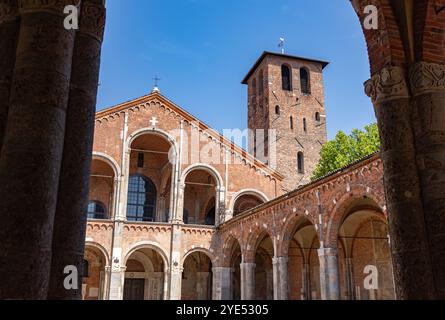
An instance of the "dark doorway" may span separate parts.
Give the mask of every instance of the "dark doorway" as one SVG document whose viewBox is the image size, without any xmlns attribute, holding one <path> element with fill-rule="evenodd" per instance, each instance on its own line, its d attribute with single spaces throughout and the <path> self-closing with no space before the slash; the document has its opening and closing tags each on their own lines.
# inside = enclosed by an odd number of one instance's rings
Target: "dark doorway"
<svg viewBox="0 0 445 320">
<path fill-rule="evenodd" d="M 144 300 L 144 295 L 145 279 L 125 279 L 124 292 L 124 300 Z"/>
</svg>

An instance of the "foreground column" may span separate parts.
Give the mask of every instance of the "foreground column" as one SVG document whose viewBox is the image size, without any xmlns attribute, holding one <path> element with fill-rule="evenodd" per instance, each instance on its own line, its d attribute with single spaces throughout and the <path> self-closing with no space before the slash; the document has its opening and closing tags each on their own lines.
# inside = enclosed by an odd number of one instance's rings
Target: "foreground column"
<svg viewBox="0 0 445 320">
<path fill-rule="evenodd" d="M 413 120 L 416 142 L 416 150 L 418 170 L 420 178 L 425 219 L 427 232 L 429 239 L 436 294 L 436 299 L 445 299 L 445 193 L 444 189 L 445 183 L 445 71 L 445 65 L 423 62 L 418 62 L 410 70 L 411 91 L 415 102 L 415 107 Z"/>
<path fill-rule="evenodd" d="M 124 259 L 122 249 L 123 234 L 124 228 L 124 222 L 119 220 L 114 220 L 113 240 L 113 244 L 111 261 L 110 280 L 109 300 L 123 300 L 124 288 L 125 275 L 126 267 L 123 260 Z"/>
<path fill-rule="evenodd" d="M 338 253 L 336 248 L 323 248 L 318 250 L 318 252 L 320 263 L 320 277 L 321 299 L 324 300 L 340 300 L 339 274 L 338 269 Z"/>
<path fill-rule="evenodd" d="M 22 1 L 20 32 L 13 81 L 11 89 L 7 126 L 0 161 L 0 192 L 2 199 L 0 214 L 2 225 L 0 229 L 0 299 L 46 299 L 48 290 L 51 260 L 52 234 L 64 140 L 66 112 L 68 101 L 72 57 L 74 42 L 74 33 L 65 29 L 63 25 L 64 17 L 62 9 L 73 1 L 67 0 L 41 2 Z"/>
<path fill-rule="evenodd" d="M 182 294 L 182 277 L 183 269 L 181 265 L 181 251 L 182 243 L 181 245 L 182 236 L 181 225 L 172 225 L 172 238 L 171 257 L 169 291 L 169 300 L 181 300 Z"/>
<path fill-rule="evenodd" d="M 18 12 L 18 0 L 0 0 L 0 50 L 1 54 L 0 65 L 0 151 L 3 142 L 9 106 L 9 101 L 11 85 L 15 62 L 17 44 L 20 22 Z"/>
<path fill-rule="evenodd" d="M 254 263 L 241 263 L 240 265 L 241 279 L 241 300 L 255 300 L 256 297 L 255 292 L 255 272 L 256 264 Z"/>
<path fill-rule="evenodd" d="M 233 269 L 228 267 L 216 267 L 212 269 L 213 273 L 213 300 L 233 300 L 232 293 L 232 279 Z"/>
<path fill-rule="evenodd" d="M 273 284 L 274 300 L 288 300 L 288 257 L 277 257 L 273 259 Z"/>
<path fill-rule="evenodd" d="M 53 238 L 53 251 L 49 299 L 81 299 L 81 290 L 67 290 L 63 287 L 64 269 L 67 265 L 77 266 L 79 271 L 84 257 L 84 250 L 87 216 L 87 208 L 91 162 L 92 158 L 96 100 L 99 77 L 100 59 L 105 20 L 105 8 L 101 0 L 83 0 L 80 17 L 80 28 L 76 35 L 73 57 L 73 64 L 70 89 L 70 95 L 67 113 L 64 151 L 61 171 Z"/>
<path fill-rule="evenodd" d="M 434 284 L 432 273 L 431 257 L 425 223 L 414 144 L 414 137 L 410 117 L 414 114 L 407 85 L 405 70 L 400 67 L 388 67 L 373 76 L 365 85 L 366 92 L 372 99 L 378 121 L 381 140 L 381 156 L 384 168 L 384 180 L 386 200 L 388 211 L 389 226 L 395 283 L 397 299 L 434 299 Z"/>
</svg>

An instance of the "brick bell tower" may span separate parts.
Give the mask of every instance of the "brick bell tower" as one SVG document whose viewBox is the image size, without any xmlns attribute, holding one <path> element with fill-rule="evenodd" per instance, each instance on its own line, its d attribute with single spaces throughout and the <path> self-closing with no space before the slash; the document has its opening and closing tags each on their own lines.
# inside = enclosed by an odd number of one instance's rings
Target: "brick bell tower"
<svg viewBox="0 0 445 320">
<path fill-rule="evenodd" d="M 268 164 L 286 177 L 283 185 L 284 191 L 290 191 L 304 184 L 309 183 L 313 172 L 320 158 L 320 151 L 322 146 L 327 140 L 325 102 L 323 80 L 323 70 L 329 62 L 270 52 L 264 52 L 251 69 L 242 82 L 248 85 L 248 128 L 252 130 L 249 139 L 249 152 Z"/>
</svg>

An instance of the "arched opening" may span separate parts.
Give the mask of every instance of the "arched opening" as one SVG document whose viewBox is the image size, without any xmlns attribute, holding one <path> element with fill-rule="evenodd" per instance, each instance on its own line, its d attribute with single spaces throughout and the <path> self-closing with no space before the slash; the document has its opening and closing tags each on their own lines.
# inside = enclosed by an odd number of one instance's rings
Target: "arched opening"
<svg viewBox="0 0 445 320">
<path fill-rule="evenodd" d="M 289 281 L 289 300 L 317 300 L 321 298 L 320 291 L 319 261 L 317 251 L 320 246 L 316 230 L 313 224 L 307 218 L 301 218 L 296 224 L 293 233 L 293 235 L 289 243 L 288 255 L 289 259 L 288 265 Z"/>
<path fill-rule="evenodd" d="M 310 81 L 309 71 L 305 68 L 301 68 L 300 71 L 300 76 L 301 90 L 302 94 L 311 94 L 311 90 Z"/>
<path fill-rule="evenodd" d="M 395 299 L 395 294 L 392 263 L 389 244 L 389 232 L 387 223 L 377 204 L 373 201 L 367 198 L 355 200 L 339 229 L 339 264 L 341 295 L 342 299 L 371 300 L 378 300 Z"/>
<path fill-rule="evenodd" d="M 303 120 L 303 129 L 306 134 L 307 131 L 307 121 L 305 117 Z"/>
<path fill-rule="evenodd" d="M 123 300 L 162 300 L 164 291 L 164 262 L 162 257 L 156 250 L 149 248 L 144 248 L 136 251 L 130 255 L 126 262 L 126 267 Z"/>
<path fill-rule="evenodd" d="M 294 128 L 294 121 L 292 115 L 290 118 L 290 129 L 293 130 Z"/>
<path fill-rule="evenodd" d="M 130 165 L 127 200 L 127 218 L 129 221 L 146 222 L 167 222 L 170 216 L 171 204 L 171 184 L 173 172 L 173 165 L 169 158 L 169 154 L 173 151 L 171 143 L 165 138 L 159 135 L 147 133 L 136 138 L 131 144 Z"/>
<path fill-rule="evenodd" d="M 299 174 L 303 174 L 305 173 L 304 160 L 304 156 L 303 152 L 298 152 L 297 159 L 297 166 L 298 172 Z"/>
<path fill-rule="evenodd" d="M 261 240 L 258 245 L 255 252 L 255 300 L 273 300 L 273 261 L 274 251 L 272 239 L 267 235 L 263 235 Z"/>
<path fill-rule="evenodd" d="M 100 300 L 105 299 L 105 269 L 107 261 L 102 251 L 95 247 L 87 244 L 85 248 L 84 259 L 84 270 L 82 270 L 82 300 Z"/>
<path fill-rule="evenodd" d="M 321 117 L 319 112 L 316 112 L 315 117 L 316 122 L 320 122 L 321 121 Z"/>
<path fill-rule="evenodd" d="M 286 91 L 292 91 L 292 74 L 291 69 L 290 67 L 286 65 L 282 65 L 281 69 L 282 79 L 282 89 Z"/>
<path fill-rule="evenodd" d="M 216 190 L 217 186 L 217 182 L 213 175 L 203 169 L 197 169 L 190 172 L 185 179 L 184 202 L 184 212 L 188 212 L 188 220 L 183 222 L 189 224 L 214 226 L 216 221 L 216 209 L 217 205 L 216 201 L 217 195 Z"/>
<path fill-rule="evenodd" d="M 276 105 L 278 106 L 275 106 L 275 113 L 276 115 L 280 115 L 280 106 Z"/>
<path fill-rule="evenodd" d="M 92 161 L 90 177 L 89 202 L 88 205 L 88 219 L 111 219 L 115 204 L 114 205 L 115 187 L 115 173 L 112 167 L 106 162 L 95 157 Z"/>
<path fill-rule="evenodd" d="M 212 273 L 212 263 L 210 258 L 205 254 L 201 252 L 194 252 L 185 259 L 183 267 L 184 268 L 182 280 L 182 300 L 212 300 L 212 282 L 213 278 Z"/>
<path fill-rule="evenodd" d="M 240 266 L 242 262 L 242 257 L 241 248 L 239 242 L 235 239 L 233 239 L 230 254 L 230 266 L 232 269 L 232 276 L 231 280 L 232 282 L 231 286 L 232 290 L 232 299 L 237 301 L 241 300 L 241 273 Z"/>
<path fill-rule="evenodd" d="M 264 203 L 263 199 L 257 195 L 251 193 L 247 193 L 240 196 L 236 199 L 233 209 L 233 215 L 234 217 L 246 211 L 256 207 Z"/>
</svg>

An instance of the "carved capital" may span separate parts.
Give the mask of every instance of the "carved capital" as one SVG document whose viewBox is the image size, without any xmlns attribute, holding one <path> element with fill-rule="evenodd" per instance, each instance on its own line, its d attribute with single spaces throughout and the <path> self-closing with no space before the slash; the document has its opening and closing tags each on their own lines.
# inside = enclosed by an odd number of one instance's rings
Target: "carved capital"
<svg viewBox="0 0 445 320">
<path fill-rule="evenodd" d="M 106 15 L 106 10 L 104 4 L 100 1 L 83 1 L 81 10 L 80 27 L 80 32 L 91 36 L 95 38 L 101 43 L 104 35 Z"/>
<path fill-rule="evenodd" d="M 409 78 L 412 91 L 414 96 L 422 95 L 423 94 L 441 91 L 445 91 L 445 65 L 423 62 L 419 62 L 412 66 L 410 70 Z"/>
<path fill-rule="evenodd" d="M 408 85 L 405 76 L 405 70 L 400 67 L 387 67 L 382 70 L 365 83 L 365 92 L 372 100 L 373 104 L 378 104 L 397 99 L 409 98 L 409 94 Z"/>
<path fill-rule="evenodd" d="M 20 0 L 19 3 L 19 8 L 20 14 L 24 14 L 38 12 L 46 12 L 54 14 L 60 16 L 64 17 L 64 8 L 69 5 L 73 5 L 79 8 L 81 0 Z"/>
<path fill-rule="evenodd" d="M 18 7 L 17 0 L 16 1 L 10 0 L 0 0 L 0 24 L 11 21 L 17 19 L 18 15 Z"/>
</svg>

